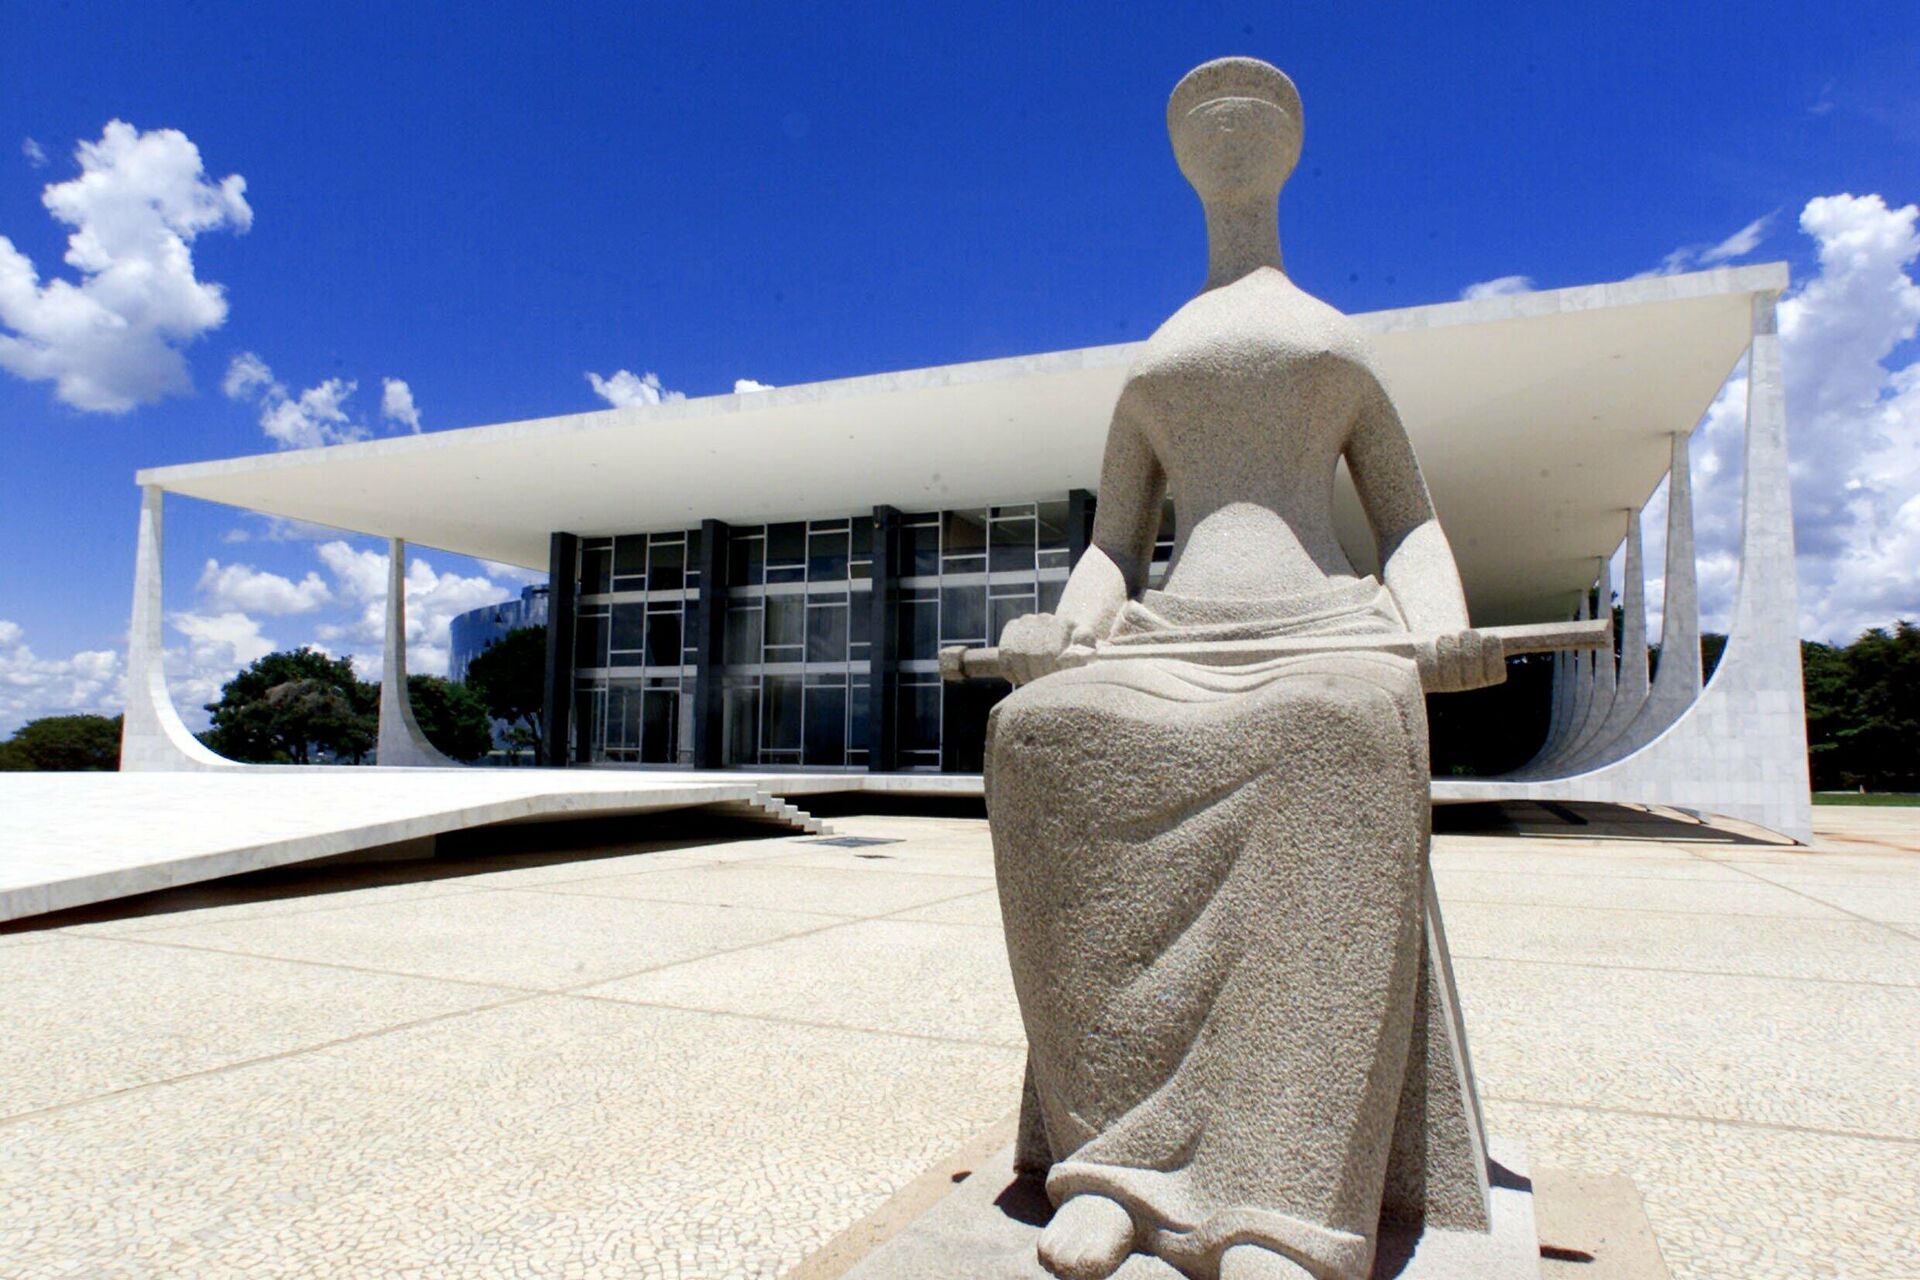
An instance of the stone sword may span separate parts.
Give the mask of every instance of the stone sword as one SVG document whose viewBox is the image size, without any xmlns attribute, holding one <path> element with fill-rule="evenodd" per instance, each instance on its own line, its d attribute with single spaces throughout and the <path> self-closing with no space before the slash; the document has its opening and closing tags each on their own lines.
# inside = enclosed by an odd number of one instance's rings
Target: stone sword
<svg viewBox="0 0 1920 1280">
<path fill-rule="evenodd" d="M 1173 659 L 1218 666 L 1247 665 L 1280 658 L 1343 652 L 1383 653 L 1411 659 L 1418 665 L 1425 685 L 1434 686 L 1439 665 L 1436 636 L 1413 633 L 1322 635 L 1249 640 L 1122 644 L 1101 641 L 1092 646 L 1072 646 L 1061 653 L 1058 666 L 1071 669 L 1097 662 L 1148 659 Z M 1481 637 L 1498 640 L 1502 657 L 1565 650 L 1601 650 L 1613 644 L 1612 620 L 1604 618 L 1481 628 L 1474 628 Z M 945 682 L 1004 678 L 997 647 L 948 646 L 939 651 L 939 670 Z"/>
</svg>

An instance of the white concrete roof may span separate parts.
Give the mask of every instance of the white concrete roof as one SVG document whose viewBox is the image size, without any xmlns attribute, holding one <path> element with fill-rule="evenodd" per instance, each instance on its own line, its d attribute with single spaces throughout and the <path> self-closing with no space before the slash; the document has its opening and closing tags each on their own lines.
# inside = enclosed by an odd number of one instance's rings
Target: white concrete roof
<svg viewBox="0 0 1920 1280">
<path fill-rule="evenodd" d="M 705 516 L 741 523 L 863 511 L 883 502 L 908 510 L 977 505 L 1096 487 L 1105 429 L 1135 345 L 1125 344 L 917 370 L 143 471 L 138 482 L 197 498 L 533 568 L 545 568 L 550 531 L 598 534 L 692 526 Z M 1670 434 L 1692 428 L 1750 342 L 1750 295 L 1786 287 L 1785 264 L 1769 264 L 1362 314 L 1459 558 L 1476 622 L 1489 625 L 1561 617 L 1623 535 L 1626 509 L 1645 501 L 1664 474 Z M 1371 563 L 1370 538 L 1349 490 L 1341 503 L 1342 535 L 1357 563 Z"/>
</svg>

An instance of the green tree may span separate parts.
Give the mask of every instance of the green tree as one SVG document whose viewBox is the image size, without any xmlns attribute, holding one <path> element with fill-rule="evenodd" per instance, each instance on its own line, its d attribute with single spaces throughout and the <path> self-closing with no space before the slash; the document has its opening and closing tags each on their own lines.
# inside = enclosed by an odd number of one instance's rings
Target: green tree
<svg viewBox="0 0 1920 1280">
<path fill-rule="evenodd" d="M 431 745 L 449 757 L 462 761 L 472 761 L 486 754 L 492 748 L 492 718 L 485 703 L 471 689 L 441 677 L 411 674 L 407 680 L 409 696 L 416 720 Z"/>
<path fill-rule="evenodd" d="M 253 763 L 360 762 L 371 749 L 377 737 L 377 687 L 359 680 L 348 658 L 332 658 L 310 647 L 265 655 L 224 684 L 219 701 L 206 705 L 213 722 L 201 738 L 211 749 L 231 759 Z"/>
<path fill-rule="evenodd" d="M 21 726 L 7 742 L 0 742 L 0 771 L 117 771 L 123 718 L 86 714 L 42 717 Z"/>
<path fill-rule="evenodd" d="M 516 628 L 470 661 L 466 675 L 466 685 L 478 694 L 494 717 L 530 733 L 536 763 L 544 763 L 544 710 L 547 634 L 546 626 Z M 510 742 L 526 741 L 526 737 L 510 735 Z"/>
</svg>

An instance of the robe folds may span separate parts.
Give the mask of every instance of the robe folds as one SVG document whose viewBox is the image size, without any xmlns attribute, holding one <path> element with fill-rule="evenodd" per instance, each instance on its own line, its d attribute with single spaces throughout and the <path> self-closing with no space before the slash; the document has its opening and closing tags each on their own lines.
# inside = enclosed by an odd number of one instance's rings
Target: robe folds
<svg viewBox="0 0 1920 1280">
<path fill-rule="evenodd" d="M 987 796 L 1010 960 L 1030 1047 L 1019 1160 L 1057 1204 L 1083 1191 L 1112 1197 L 1132 1214 L 1139 1248 L 1202 1280 L 1215 1278 L 1225 1248 L 1251 1242 L 1290 1257 L 1322 1280 L 1366 1280 L 1372 1262 L 1422 969 L 1428 782 L 1426 720 L 1416 665 L 1404 658 L 1352 650 L 1225 667 L 1144 656 L 1056 672 L 1018 689 L 994 709 L 988 733 Z M 1197 601 L 1148 590 L 1120 614 L 1112 641 L 1127 645 L 1406 631 L 1389 593 L 1371 578 L 1272 601 Z"/>
</svg>

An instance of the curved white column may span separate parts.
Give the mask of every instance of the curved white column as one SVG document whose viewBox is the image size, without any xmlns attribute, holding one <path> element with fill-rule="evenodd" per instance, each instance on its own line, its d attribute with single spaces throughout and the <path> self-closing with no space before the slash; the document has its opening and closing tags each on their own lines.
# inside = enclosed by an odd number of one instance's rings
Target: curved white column
<svg viewBox="0 0 1920 1280">
<path fill-rule="evenodd" d="M 1538 780 L 1436 780 L 1433 794 L 1442 800 L 1549 799 L 1666 805 L 1741 819 L 1807 843 L 1811 838 L 1811 814 L 1781 358 L 1775 318 L 1776 294 L 1756 294 L 1749 365 L 1739 573 L 1727 647 L 1705 691 L 1644 745 L 1618 760 L 1570 777 Z M 1628 732 L 1638 734 L 1641 718 L 1658 713 L 1663 681 L 1670 692 L 1698 679 L 1697 607 L 1683 597 L 1681 608 L 1664 620 L 1661 660 L 1647 704 Z M 1693 592 L 1690 536 L 1682 549 L 1669 544 L 1669 566 L 1681 550 L 1688 564 L 1682 581 L 1670 576 L 1669 591 Z M 1676 471 L 1669 504 L 1685 507 L 1684 441 L 1675 441 Z"/>
<path fill-rule="evenodd" d="M 385 766 L 426 767 L 458 767 L 458 763 L 437 750 L 428 741 L 417 723 L 407 691 L 405 605 L 405 542 L 393 537 L 389 545 L 388 589 L 386 602 L 384 649 L 377 746 L 377 764 Z"/>
<path fill-rule="evenodd" d="M 1580 729 L 1556 764 L 1562 771 L 1571 768 L 1591 748 L 1611 714 L 1617 691 L 1616 674 L 1612 643 L 1589 654 L 1589 663 L 1592 673 L 1592 689 L 1587 714 Z M 1611 556 L 1600 561 L 1595 588 L 1594 617 L 1607 619 L 1609 633 L 1612 629 L 1612 601 Z"/>
<path fill-rule="evenodd" d="M 1615 744 L 1644 707 L 1649 691 L 1649 670 L 1646 637 L 1646 602 L 1641 509 L 1629 511 L 1621 589 L 1622 611 L 1618 673 L 1615 695 L 1609 714 L 1587 746 L 1572 763 L 1573 769 L 1586 768 L 1616 757 Z"/>
<path fill-rule="evenodd" d="M 162 584 L 163 489 L 143 485 L 137 540 L 134 594 L 129 638 L 120 765 L 122 771 L 183 771 L 247 767 L 216 754 L 195 738 L 181 719 L 166 682 L 164 666 L 164 626 Z"/>
</svg>

